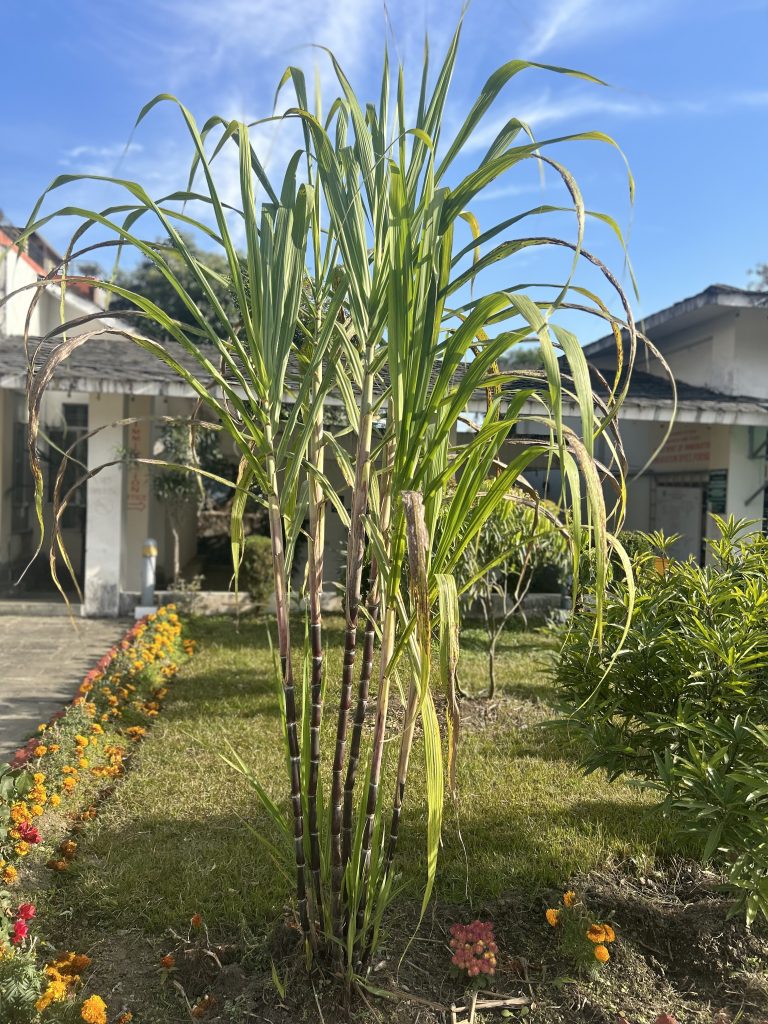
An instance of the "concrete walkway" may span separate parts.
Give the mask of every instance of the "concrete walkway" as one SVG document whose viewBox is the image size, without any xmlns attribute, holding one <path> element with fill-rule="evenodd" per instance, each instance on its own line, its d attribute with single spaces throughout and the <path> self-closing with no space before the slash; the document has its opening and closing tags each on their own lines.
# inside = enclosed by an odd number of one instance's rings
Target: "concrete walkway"
<svg viewBox="0 0 768 1024">
<path fill-rule="evenodd" d="M 20 615 L 0 615 L 0 763 L 5 760 L 45 721 L 72 699 L 84 675 L 125 631 L 130 625 L 127 621 L 78 619 L 76 629 L 67 615 Z"/>
</svg>

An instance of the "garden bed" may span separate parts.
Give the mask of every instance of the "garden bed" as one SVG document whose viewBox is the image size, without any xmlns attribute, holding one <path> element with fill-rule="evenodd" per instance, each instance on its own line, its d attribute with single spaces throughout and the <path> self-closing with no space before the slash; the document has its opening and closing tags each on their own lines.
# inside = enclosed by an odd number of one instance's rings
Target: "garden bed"
<svg viewBox="0 0 768 1024">
<path fill-rule="evenodd" d="M 390 1000 L 370 992 L 356 1003 L 351 1019 L 427 1023 L 450 1020 L 447 1009 L 463 987 L 450 973 L 449 925 L 477 917 L 494 920 L 500 951 L 496 988 L 530 998 L 523 1016 L 536 1024 L 590 1021 L 613 1024 L 621 1010 L 632 1024 L 649 1024 L 663 1011 L 675 1013 L 681 1024 L 707 1024 L 739 1018 L 752 1024 L 768 1019 L 763 930 L 748 933 L 740 921 L 725 922 L 726 904 L 717 891 L 718 880 L 673 857 L 673 846 L 648 800 L 631 787 L 581 775 L 567 738 L 538 727 L 550 714 L 550 666 L 556 640 L 545 631 L 506 634 L 499 655 L 500 696 L 495 701 L 467 700 L 459 760 L 460 802 L 447 818 L 435 900 L 415 940 L 419 887 L 423 878 L 421 752 L 417 746 L 401 834 L 404 899 L 392 908 L 370 986 L 390 992 Z M 196 1006 L 205 1020 L 233 1023 L 343 1020 L 336 986 L 305 978 L 290 907 L 291 890 L 251 836 L 251 826 L 273 835 L 248 789 L 220 758 L 228 740 L 254 766 L 276 800 L 284 801 L 283 758 L 266 625 L 209 619 L 192 621 L 189 631 L 199 642 L 198 655 L 182 668 L 164 713 L 133 757 L 132 768 L 93 821 L 82 822 L 77 859 L 46 893 L 43 926 L 57 946 L 84 950 L 92 959 L 93 985 L 117 1006 L 129 1007 L 143 1024 L 182 1024 Z M 579 979 L 543 914 L 569 887 L 579 892 L 598 918 L 615 921 L 618 937 L 609 962 L 594 979 Z M 480 693 L 486 660 L 480 631 L 464 635 L 462 681 Z M 341 621 L 329 621 L 329 681 L 339 677 Z M 497 1012 L 480 1020 L 502 1020 Z"/>
</svg>

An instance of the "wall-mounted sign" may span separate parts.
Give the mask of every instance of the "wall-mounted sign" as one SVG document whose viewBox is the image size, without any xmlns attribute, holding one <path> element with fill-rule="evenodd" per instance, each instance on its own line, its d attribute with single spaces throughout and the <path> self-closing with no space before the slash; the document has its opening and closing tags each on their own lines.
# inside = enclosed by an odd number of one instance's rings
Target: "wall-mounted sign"
<svg viewBox="0 0 768 1024">
<path fill-rule="evenodd" d="M 665 445 L 655 461 L 654 466 L 679 469 L 702 468 L 708 467 L 710 459 L 711 444 L 710 427 L 706 425 L 690 424 L 681 424 L 674 427 Z"/>
<path fill-rule="evenodd" d="M 147 507 L 149 499 L 149 481 L 148 466 L 141 464 L 132 464 L 129 469 L 127 475 L 127 510 L 132 511 L 144 511 Z M 133 422 L 129 428 L 128 449 L 138 457 L 146 457 L 147 453 L 149 437 L 147 424 L 143 422 Z"/>
</svg>

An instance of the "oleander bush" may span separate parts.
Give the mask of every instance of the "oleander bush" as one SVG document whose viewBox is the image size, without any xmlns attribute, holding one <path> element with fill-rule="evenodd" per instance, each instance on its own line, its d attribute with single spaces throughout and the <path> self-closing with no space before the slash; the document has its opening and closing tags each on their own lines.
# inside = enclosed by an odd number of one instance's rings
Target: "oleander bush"
<svg viewBox="0 0 768 1024">
<path fill-rule="evenodd" d="M 661 808 L 683 835 L 697 846 L 703 860 L 712 860 L 726 870 L 732 890 L 750 922 L 759 914 L 768 915 L 768 631 L 765 626 L 768 603 L 768 538 L 752 531 L 755 523 L 713 517 L 720 535 L 708 542 L 707 566 L 668 559 L 665 540 L 658 535 L 634 546 L 635 600 L 631 624 L 624 637 L 632 594 L 622 574 L 616 573 L 609 588 L 602 645 L 594 639 L 594 611 L 587 608 L 575 617 L 566 637 L 558 669 L 558 689 L 567 724 L 578 731 L 586 772 L 604 769 L 611 780 L 627 773 L 661 795 Z"/>
</svg>

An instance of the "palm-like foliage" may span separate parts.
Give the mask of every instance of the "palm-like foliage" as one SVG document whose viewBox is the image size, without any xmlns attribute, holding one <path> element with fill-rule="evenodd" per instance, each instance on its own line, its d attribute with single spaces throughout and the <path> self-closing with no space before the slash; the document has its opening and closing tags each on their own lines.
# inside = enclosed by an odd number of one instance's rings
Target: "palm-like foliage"
<svg viewBox="0 0 768 1024">
<path fill-rule="evenodd" d="M 135 181 L 109 179 L 125 193 L 125 202 L 97 212 L 70 205 L 30 220 L 27 235 L 62 214 L 81 218 L 64 265 L 106 244 L 132 247 L 156 266 L 185 304 L 185 322 L 109 280 L 103 286 L 136 306 L 136 327 L 124 335 L 177 371 L 234 441 L 242 457 L 231 531 L 235 565 L 241 557 L 244 499 L 255 484 L 268 509 L 272 540 L 277 628 L 292 815 L 287 819 L 259 784 L 253 784 L 281 830 L 292 835 L 298 911 L 308 950 L 342 959 L 349 978 L 368 961 L 392 889 L 399 828 L 416 725 L 421 718 L 429 806 L 424 907 L 432 891 L 442 824 L 444 753 L 432 688 L 439 684 L 448 696 L 448 775 L 452 786 L 458 724 L 454 685 L 458 655 L 458 595 L 453 569 L 486 522 L 537 460 L 560 468 L 563 483 L 560 513 L 578 554 L 584 537 L 594 550 L 598 579 L 602 582 L 610 543 L 602 477 L 613 474 L 618 520 L 623 514 L 623 457 L 615 420 L 628 379 L 623 374 L 597 399 L 578 340 L 553 321 L 559 307 L 585 308 L 631 339 L 619 362 L 625 369 L 634 359 L 635 333 L 631 312 L 615 277 L 581 246 L 587 213 L 574 177 L 547 154 L 552 144 L 567 140 L 611 142 L 596 132 L 537 142 L 521 121 L 511 116 L 480 161 L 471 166 L 466 144 L 507 83 L 531 65 L 515 60 L 493 72 L 459 130 L 445 146 L 440 135 L 459 42 L 458 29 L 430 88 L 426 55 L 414 121 L 409 119 L 402 70 L 392 99 L 386 59 L 379 102 L 363 106 L 331 54 L 340 92 L 325 118 L 310 109 L 303 73 L 289 67 L 279 88 L 292 87 L 296 103 L 282 117 L 299 122 L 305 144 L 291 157 L 279 188 L 272 185 L 251 142 L 252 125 L 212 117 L 200 130 L 188 110 L 173 97 L 160 95 L 142 110 L 140 121 L 159 103 L 176 103 L 189 131 L 195 154 L 187 188 L 155 202 Z M 506 237 L 528 220 L 563 208 L 539 206 L 481 231 L 470 209 L 478 195 L 514 166 L 544 159 L 562 178 L 574 219 L 574 241 L 545 236 Z M 324 509 L 331 502 L 348 530 L 345 594 L 346 638 L 333 753 L 322 749 L 320 727 L 324 709 L 322 618 Z M 500 291 L 482 291 L 485 268 L 511 265 L 516 253 L 530 246 L 562 246 L 601 269 L 622 306 L 615 317 L 596 296 L 567 282 L 536 299 L 513 285 Z M 295 545 L 305 520 L 309 523 L 307 670 L 298 681 L 289 609 Z M 55 331 L 60 343 L 42 365 L 31 356 L 30 443 L 34 464 L 41 397 L 56 365 L 94 332 L 72 336 L 73 323 Z M 393 681 L 406 684 L 395 793 L 386 798 L 381 788 Z M 185 239 L 190 227 L 225 256 L 239 317 L 228 318 L 213 289 L 224 280 Z M 214 160 L 234 147 L 239 160 L 240 204 L 226 208 L 217 189 Z M 498 372 L 497 359 L 524 340 L 540 345 L 544 370 Z M 468 403 L 478 390 L 487 394 L 487 412 L 468 443 L 457 447 L 456 432 Z M 207 299 L 205 314 L 185 291 L 175 272 L 180 260 Z M 173 257 L 139 233 L 145 216 L 166 236 Z M 328 402 L 342 403 L 347 425 L 338 432 L 327 427 Z M 325 464 L 331 458 L 340 468 L 350 500 L 331 486 Z M 521 441 L 514 433 L 521 419 L 539 424 L 540 441 Z M 596 465 L 593 445 L 602 434 L 612 455 L 610 468 Z M 93 227 L 105 228 L 113 240 L 87 245 L 82 237 Z M 376 691 L 374 725 L 368 738 L 365 723 L 372 690 Z M 439 670 L 432 671 L 432 634 L 440 641 Z M 577 408 L 578 431 L 565 422 L 564 409 Z M 160 344 L 151 337 L 155 325 L 176 343 Z M 75 180 L 66 175 L 53 181 L 45 196 Z M 360 672 L 355 669 L 360 624 L 364 625 Z M 189 203 L 208 211 L 194 218 Z"/>
</svg>

